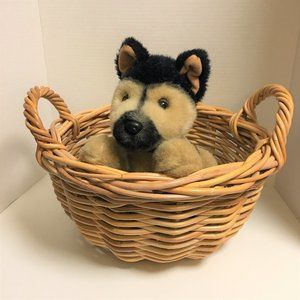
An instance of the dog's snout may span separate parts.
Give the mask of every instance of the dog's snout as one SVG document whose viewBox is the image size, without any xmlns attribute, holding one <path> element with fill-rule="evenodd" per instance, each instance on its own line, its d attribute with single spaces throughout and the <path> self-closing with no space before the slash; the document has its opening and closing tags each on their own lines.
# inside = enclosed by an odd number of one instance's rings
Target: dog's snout
<svg viewBox="0 0 300 300">
<path fill-rule="evenodd" d="M 130 111 L 126 112 L 114 123 L 113 130 L 113 135 L 118 143 L 120 145 L 126 149 L 151 151 L 158 143 L 161 138 L 154 124 L 149 117 L 145 116 L 141 112 L 137 111 Z"/>
<path fill-rule="evenodd" d="M 124 126 L 127 133 L 131 135 L 135 135 L 139 133 L 141 131 L 143 127 L 142 123 L 139 122 L 135 120 L 126 120 Z"/>
</svg>

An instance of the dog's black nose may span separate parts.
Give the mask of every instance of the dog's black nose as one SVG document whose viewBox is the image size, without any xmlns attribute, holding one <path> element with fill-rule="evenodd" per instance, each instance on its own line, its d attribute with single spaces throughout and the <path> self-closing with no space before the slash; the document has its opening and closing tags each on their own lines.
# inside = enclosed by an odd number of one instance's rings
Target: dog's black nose
<svg viewBox="0 0 300 300">
<path fill-rule="evenodd" d="M 125 130 L 128 134 L 133 135 L 135 135 L 141 131 L 143 127 L 142 123 L 139 122 L 134 120 L 128 120 L 126 121 L 125 122 Z"/>
</svg>

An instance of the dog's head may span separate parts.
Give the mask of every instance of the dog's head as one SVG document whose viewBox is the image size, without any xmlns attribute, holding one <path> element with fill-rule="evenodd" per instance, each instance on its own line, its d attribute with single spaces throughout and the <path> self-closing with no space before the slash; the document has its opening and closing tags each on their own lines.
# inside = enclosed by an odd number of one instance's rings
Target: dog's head
<svg viewBox="0 0 300 300">
<path fill-rule="evenodd" d="M 134 150 L 152 151 L 163 140 L 183 136 L 188 133 L 196 117 L 196 103 L 201 100 L 206 90 L 206 86 L 210 71 L 210 65 L 206 51 L 199 49 L 195 49 L 183 52 L 175 60 L 167 56 L 155 55 L 150 55 L 141 43 L 132 38 L 127 38 L 122 44 L 116 59 L 116 69 L 121 80 L 116 89 L 113 96 L 110 118 L 113 134 L 119 144 L 127 149 Z"/>
</svg>

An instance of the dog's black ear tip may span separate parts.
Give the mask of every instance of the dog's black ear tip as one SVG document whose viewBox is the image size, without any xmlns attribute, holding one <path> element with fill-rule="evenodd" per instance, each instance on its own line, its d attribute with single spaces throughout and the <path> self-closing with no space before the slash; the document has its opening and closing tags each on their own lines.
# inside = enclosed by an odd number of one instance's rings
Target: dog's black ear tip
<svg viewBox="0 0 300 300">
<path fill-rule="evenodd" d="M 196 49 L 188 50 L 187 50 L 179 54 L 176 60 L 176 66 L 177 68 L 181 68 L 187 58 L 192 55 L 195 55 L 201 59 L 202 64 L 208 65 L 209 68 L 210 63 L 210 59 L 208 53 L 205 49 L 195 48 Z"/>
<path fill-rule="evenodd" d="M 140 43 L 137 39 L 131 36 L 126 37 L 123 41 L 122 40 L 121 47 L 124 45 L 129 45 L 133 43 Z"/>
<path fill-rule="evenodd" d="M 131 47 L 133 49 L 137 56 L 141 56 L 141 58 L 144 58 L 149 56 L 149 52 L 148 51 L 141 42 L 137 39 L 131 36 L 130 36 L 126 38 L 125 38 L 122 43 L 120 48 L 122 48 L 122 46 L 127 45 Z"/>
</svg>

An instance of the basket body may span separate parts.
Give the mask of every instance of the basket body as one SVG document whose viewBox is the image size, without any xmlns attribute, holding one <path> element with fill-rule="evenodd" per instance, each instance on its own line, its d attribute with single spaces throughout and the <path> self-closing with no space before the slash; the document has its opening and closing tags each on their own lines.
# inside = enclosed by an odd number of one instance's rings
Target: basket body
<svg viewBox="0 0 300 300">
<path fill-rule="evenodd" d="M 184 258 L 201 259 L 213 252 L 235 233 L 240 229 L 247 219 L 259 197 L 263 184 L 258 185 L 250 191 L 229 197 L 206 197 L 198 198 L 188 201 L 160 201 L 140 199 L 138 198 L 117 200 L 113 201 L 100 195 L 87 192 L 82 192 L 57 176 L 51 176 L 56 195 L 65 211 L 77 225 L 78 229 L 88 242 L 99 247 L 108 249 L 119 258 L 128 262 L 133 262 L 145 259 L 162 263 L 175 261 Z"/>
<path fill-rule="evenodd" d="M 78 229 L 89 243 L 109 250 L 120 259 L 130 262 L 140 261 L 144 259 L 162 263 L 171 262 L 184 258 L 201 259 L 213 252 L 241 228 L 251 213 L 263 187 L 266 178 L 282 167 L 286 159 L 285 148 L 286 138 L 291 122 L 293 103 L 290 95 L 282 86 L 270 85 L 260 90 L 248 99 L 243 109 L 235 114 L 223 108 L 198 105 L 198 118 L 188 137 L 192 142 L 212 151 L 219 162 L 218 166 L 199 171 L 184 178 L 176 179 L 152 173 L 129 173 L 99 165 L 95 166 L 80 162 L 76 158 L 78 151 L 89 136 L 96 134 L 110 134 L 109 123 L 109 107 L 83 112 L 75 116 L 71 114 L 60 97 L 48 88 L 33 88 L 25 99 L 25 108 L 26 124 L 33 134 L 38 144 L 36 156 L 39 164 L 49 172 L 57 198 L 66 212 L 75 223 Z M 280 103 L 275 130 L 271 135 L 257 123 L 254 111 L 255 106 L 265 98 L 271 95 L 275 96 Z M 44 128 L 37 112 L 37 102 L 40 97 L 48 98 L 60 112 L 60 119 L 53 122 L 49 131 Z"/>
</svg>

